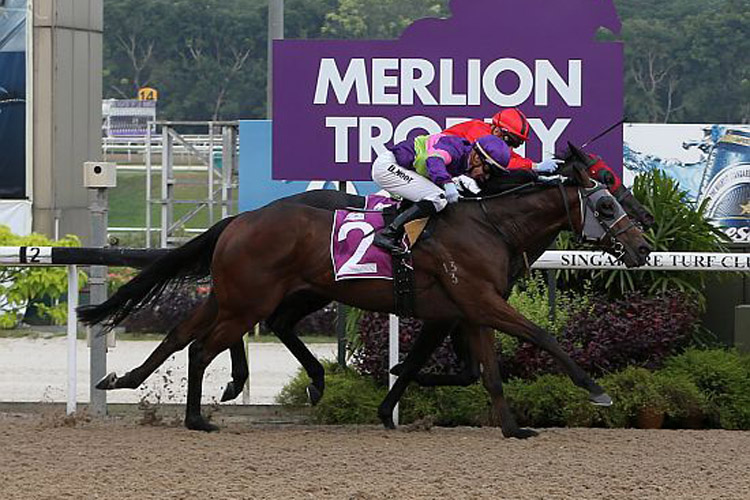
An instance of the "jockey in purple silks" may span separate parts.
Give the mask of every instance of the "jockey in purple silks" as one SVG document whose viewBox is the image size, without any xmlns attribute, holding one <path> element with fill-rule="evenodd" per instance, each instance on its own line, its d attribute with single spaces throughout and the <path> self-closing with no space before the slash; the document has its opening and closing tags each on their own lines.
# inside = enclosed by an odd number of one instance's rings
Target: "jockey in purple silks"
<svg viewBox="0 0 750 500">
<path fill-rule="evenodd" d="M 463 138 L 442 134 L 417 136 L 414 140 L 402 141 L 377 157 L 372 166 L 372 178 L 382 189 L 415 203 L 396 217 L 394 221 L 375 235 L 374 244 L 392 252 L 402 251 L 397 242 L 404 226 L 407 222 L 434 214 L 444 209 L 448 204 L 457 202 L 459 198 L 458 190 L 452 178 L 462 175 L 466 175 L 477 181 L 483 181 L 492 173 L 500 173 L 506 170 L 511 157 L 511 150 L 502 139 L 491 135 L 480 137 L 474 144 Z"/>
</svg>

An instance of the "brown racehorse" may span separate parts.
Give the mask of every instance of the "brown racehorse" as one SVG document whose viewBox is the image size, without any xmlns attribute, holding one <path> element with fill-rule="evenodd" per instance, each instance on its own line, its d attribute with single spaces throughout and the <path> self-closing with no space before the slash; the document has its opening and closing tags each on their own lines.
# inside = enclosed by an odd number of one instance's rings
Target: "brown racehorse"
<svg viewBox="0 0 750 500">
<path fill-rule="evenodd" d="M 273 314 L 265 320 L 267 324 L 304 367 L 311 381 L 307 389 L 311 404 L 315 405 L 321 399 L 324 389 L 324 368 L 294 333 L 294 325 L 302 318 L 327 304 L 329 300 L 307 293 L 299 293 L 286 298 Z M 172 329 L 153 353 L 139 366 L 120 377 L 111 372 L 97 384 L 97 388 L 104 390 L 123 388 L 136 388 L 162 364 L 173 353 L 185 347 L 205 330 L 196 331 L 178 327 Z M 460 373 L 443 375 L 415 374 L 415 381 L 424 386 L 447 385 L 470 385 L 479 378 L 479 363 L 472 355 L 467 336 L 460 334 L 463 330 L 457 327 L 450 333 L 454 349 L 463 363 L 463 369 Z M 366 205 L 363 197 L 330 190 L 319 190 L 305 192 L 281 199 L 274 203 L 300 204 L 330 210 L 348 208 L 362 208 Z M 248 377 L 247 363 L 242 342 L 230 347 L 232 362 L 232 380 L 228 383 L 222 396 L 222 401 L 231 400 L 239 395 Z M 629 192 L 621 186 L 615 190 L 610 189 L 630 217 L 645 229 L 653 225 L 653 217 Z M 535 181 L 535 176 L 526 171 L 512 171 L 500 178 L 493 178 L 483 187 L 483 191 L 490 193 Z M 509 279 L 511 285 L 523 274 L 525 262 L 517 256 L 513 272 Z M 588 168 L 596 165 L 596 159 L 590 155 L 578 153 L 574 148 L 567 157 L 580 157 Z M 215 303 L 211 301 L 200 307 L 210 317 L 215 314 Z M 615 179 L 609 178 L 606 169 L 597 173 L 606 175 L 596 179 L 610 187 Z M 430 331 L 446 332 L 445 324 L 434 325 L 428 324 L 424 327 Z M 570 175 L 574 161 L 568 161 L 561 170 L 562 175 Z M 216 224 L 221 231 L 231 221 L 232 217 Z M 400 374 L 403 366 L 399 365 L 391 371 Z M 415 347 L 429 346 L 426 342 L 420 342 Z"/>
<path fill-rule="evenodd" d="M 330 212 L 303 207 L 279 204 L 237 217 L 225 227 L 210 231 L 170 254 L 131 282 L 133 286 L 101 305 L 82 310 L 81 317 L 89 322 L 120 320 L 130 311 L 144 305 L 173 280 L 203 274 L 213 256 L 214 293 L 207 305 L 179 327 L 185 331 L 209 330 L 208 334 L 191 346 L 189 391 L 186 424 L 189 428 L 214 429 L 200 415 L 201 378 L 208 362 L 220 351 L 238 341 L 247 326 L 272 314 L 285 298 L 302 293 L 343 301 L 363 308 L 385 311 L 392 311 L 392 288 L 389 282 L 333 282 L 326 245 L 317 249 L 315 244 L 325 242 L 330 228 Z M 436 221 L 435 237 L 421 243 L 414 250 L 418 290 L 417 315 L 429 320 L 484 325 L 502 330 L 533 342 L 548 350 L 560 360 L 576 383 L 590 392 L 593 401 L 606 403 L 609 397 L 567 357 L 547 334 L 520 316 L 501 297 L 507 292 L 513 254 L 524 252 L 530 255 L 543 251 L 559 231 L 571 226 L 577 230 L 584 228 L 584 211 L 597 192 L 597 223 L 608 224 L 608 232 L 625 251 L 623 260 L 630 265 L 642 264 L 649 250 L 637 228 L 615 210 L 619 205 L 598 189 L 585 189 L 589 181 L 583 169 L 577 169 L 578 186 L 551 187 L 526 194 L 459 204 L 448 211 Z M 204 310 L 211 307 L 216 307 L 216 318 Z M 284 225 L 278 220 L 298 222 Z"/>
</svg>

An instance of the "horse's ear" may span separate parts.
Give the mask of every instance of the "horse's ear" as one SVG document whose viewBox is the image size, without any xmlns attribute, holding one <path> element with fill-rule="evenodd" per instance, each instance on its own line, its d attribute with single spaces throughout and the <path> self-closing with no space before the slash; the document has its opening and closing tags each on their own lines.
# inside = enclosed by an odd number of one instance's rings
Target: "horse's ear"
<svg viewBox="0 0 750 500">
<path fill-rule="evenodd" d="M 587 157 L 583 152 L 582 150 L 581 150 L 568 140 L 568 146 L 570 155 L 579 159 L 585 162 L 587 158 Z"/>
<path fill-rule="evenodd" d="M 573 177 L 576 181 L 578 185 L 586 187 L 590 187 L 593 183 L 589 175 L 588 170 L 582 163 L 577 162 L 573 166 Z"/>
</svg>

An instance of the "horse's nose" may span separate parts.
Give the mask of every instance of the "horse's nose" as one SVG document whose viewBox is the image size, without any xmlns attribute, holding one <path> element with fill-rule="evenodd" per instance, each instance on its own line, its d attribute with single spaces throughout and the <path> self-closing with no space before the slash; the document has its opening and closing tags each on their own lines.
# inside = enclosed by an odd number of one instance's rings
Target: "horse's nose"
<svg viewBox="0 0 750 500">
<path fill-rule="evenodd" d="M 651 253 L 652 249 L 649 245 L 644 243 L 645 244 L 639 245 L 639 246 L 637 250 L 639 255 L 640 256 L 644 258 L 648 256 Z"/>
</svg>

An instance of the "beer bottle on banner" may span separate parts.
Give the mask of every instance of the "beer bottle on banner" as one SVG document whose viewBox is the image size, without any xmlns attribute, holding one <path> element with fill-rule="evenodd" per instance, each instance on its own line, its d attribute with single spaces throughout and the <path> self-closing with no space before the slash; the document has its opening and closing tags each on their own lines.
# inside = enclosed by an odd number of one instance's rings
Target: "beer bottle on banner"
<svg viewBox="0 0 750 500">
<path fill-rule="evenodd" d="M 706 215 L 728 235 L 736 243 L 750 243 L 750 128 L 743 128 L 728 129 L 718 140 L 709 157 L 701 185 L 699 198 L 701 202 L 709 198 Z"/>
</svg>

